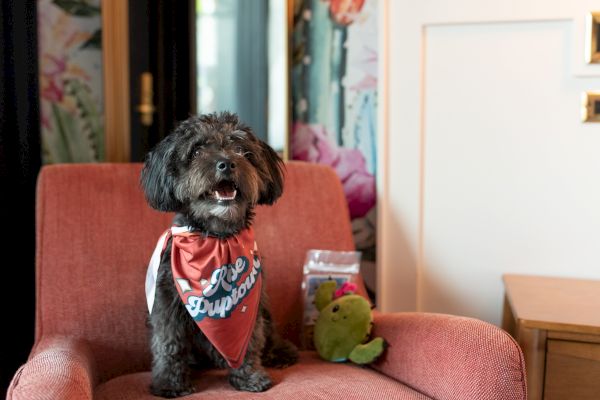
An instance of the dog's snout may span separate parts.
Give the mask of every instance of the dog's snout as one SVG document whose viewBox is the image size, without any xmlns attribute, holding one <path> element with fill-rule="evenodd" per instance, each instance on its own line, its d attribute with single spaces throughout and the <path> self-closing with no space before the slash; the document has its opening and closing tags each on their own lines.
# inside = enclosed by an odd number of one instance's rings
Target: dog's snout
<svg viewBox="0 0 600 400">
<path fill-rule="evenodd" d="M 218 160 L 216 165 L 217 171 L 225 173 L 226 172 L 230 172 L 236 168 L 236 166 L 234 162 L 230 160 L 226 159 L 220 159 L 222 160 Z"/>
</svg>

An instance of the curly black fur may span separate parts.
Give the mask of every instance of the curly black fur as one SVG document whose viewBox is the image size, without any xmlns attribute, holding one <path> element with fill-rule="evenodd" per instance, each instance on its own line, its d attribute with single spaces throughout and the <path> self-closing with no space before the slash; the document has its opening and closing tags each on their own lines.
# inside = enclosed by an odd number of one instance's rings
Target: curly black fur
<svg viewBox="0 0 600 400">
<path fill-rule="evenodd" d="M 241 123 L 235 114 L 222 113 L 192 117 L 182 123 L 147 155 L 141 177 L 141 183 L 149 204 L 160 211 L 177 212 L 174 223 L 181 226 L 190 226 L 206 235 L 225 237 L 233 235 L 250 226 L 254 214 L 253 209 L 258 204 L 273 204 L 283 192 L 283 163 L 279 156 L 265 143 L 257 139 L 249 127 Z M 228 368 L 227 363 L 201 332 L 181 301 L 174 284 L 170 263 L 170 243 L 168 243 L 159 267 L 154 305 L 149 320 L 151 331 L 151 349 L 153 357 L 151 393 L 165 397 L 176 397 L 192 393 L 191 369 L 193 365 L 211 365 L 221 368 Z M 260 309 L 243 365 L 236 369 L 230 368 L 229 381 L 238 390 L 261 392 L 271 387 L 272 383 L 263 366 L 282 367 L 296 363 L 298 351 L 291 343 L 279 337 L 274 328 L 263 289 L 260 304 Z M 220 201 L 214 197 L 215 188 L 224 181 L 236 188 L 237 194 L 233 200 Z"/>
</svg>

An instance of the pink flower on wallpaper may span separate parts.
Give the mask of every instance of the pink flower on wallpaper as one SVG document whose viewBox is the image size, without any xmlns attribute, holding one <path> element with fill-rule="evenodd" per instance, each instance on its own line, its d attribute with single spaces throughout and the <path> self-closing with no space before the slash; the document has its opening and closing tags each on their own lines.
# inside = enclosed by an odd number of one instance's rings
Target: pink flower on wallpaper
<svg viewBox="0 0 600 400">
<path fill-rule="evenodd" d="M 375 204 L 376 199 L 375 186 L 375 177 L 367 171 L 364 157 L 359 150 L 340 147 L 330 140 L 323 126 L 314 124 L 295 123 L 292 132 L 292 142 L 291 147 L 293 152 L 292 157 L 293 159 L 319 163 L 328 165 L 334 168 L 341 180 L 350 210 L 351 218 L 363 217 Z"/>
<path fill-rule="evenodd" d="M 41 72 L 40 81 L 41 99 L 46 99 L 52 102 L 59 103 L 62 101 L 64 92 L 62 77 L 67 69 L 66 57 L 63 55 L 58 56 L 46 53 L 41 54 L 40 66 Z"/>
<path fill-rule="evenodd" d="M 64 81 L 68 79 L 77 78 L 88 82 L 91 78 L 87 72 L 71 61 L 72 55 L 78 51 L 81 45 L 91 37 L 91 32 L 82 31 L 80 26 L 74 18 L 63 11 L 49 0 L 39 0 L 38 5 L 38 33 L 40 53 L 40 93 L 42 100 L 42 123 L 46 128 L 50 128 L 50 104 L 57 103 L 69 108 L 70 105 L 62 103 L 64 98 Z"/>
<path fill-rule="evenodd" d="M 58 103 L 62 101 L 63 95 L 63 88 L 57 86 L 55 80 L 47 80 L 41 87 L 41 94 L 42 98 Z"/>
</svg>

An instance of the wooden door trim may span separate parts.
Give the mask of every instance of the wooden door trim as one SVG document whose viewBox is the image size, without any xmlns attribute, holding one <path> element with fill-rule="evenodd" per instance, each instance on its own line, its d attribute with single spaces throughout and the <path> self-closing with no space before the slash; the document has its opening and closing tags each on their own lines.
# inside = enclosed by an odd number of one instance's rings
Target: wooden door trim
<svg viewBox="0 0 600 400">
<path fill-rule="evenodd" d="M 103 63 L 104 95 L 104 125 L 106 152 L 105 162 L 130 162 L 130 151 L 130 90 L 129 67 L 129 31 L 128 10 L 129 2 L 121 0 L 102 0 L 102 41 Z"/>
</svg>

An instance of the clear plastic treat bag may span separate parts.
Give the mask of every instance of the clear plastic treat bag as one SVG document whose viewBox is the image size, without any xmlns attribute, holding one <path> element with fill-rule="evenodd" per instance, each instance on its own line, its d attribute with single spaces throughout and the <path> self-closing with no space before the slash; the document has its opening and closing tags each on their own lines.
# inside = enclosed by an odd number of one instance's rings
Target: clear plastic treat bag
<svg viewBox="0 0 600 400">
<path fill-rule="evenodd" d="M 338 288 L 342 286 L 345 282 L 357 283 L 360 270 L 361 252 L 355 251 L 342 251 L 320 250 L 314 249 L 307 251 L 304 267 L 304 277 L 302 285 L 304 304 L 302 341 L 305 349 L 314 349 L 313 340 L 313 336 L 314 326 L 319 313 L 314 303 L 315 293 L 320 284 L 324 281 L 331 279 L 336 280 Z"/>
</svg>

